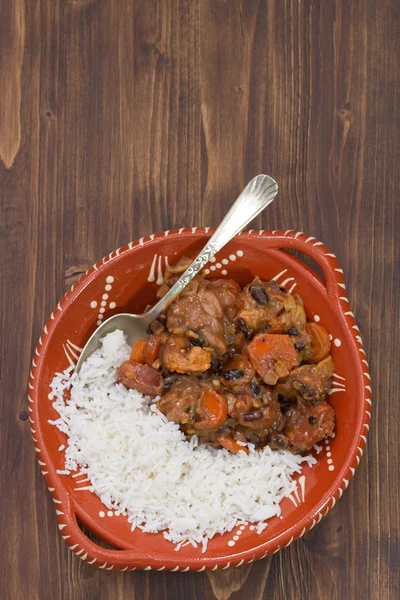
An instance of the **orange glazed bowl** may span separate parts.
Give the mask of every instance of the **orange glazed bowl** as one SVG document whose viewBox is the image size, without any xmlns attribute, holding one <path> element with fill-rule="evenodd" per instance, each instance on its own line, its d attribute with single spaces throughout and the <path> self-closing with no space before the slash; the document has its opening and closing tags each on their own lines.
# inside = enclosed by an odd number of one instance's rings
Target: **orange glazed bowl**
<svg viewBox="0 0 400 600">
<path fill-rule="evenodd" d="M 166 264 L 173 264 L 184 256 L 195 257 L 213 232 L 208 228 L 191 228 L 166 232 L 141 239 L 115 251 L 88 270 L 58 304 L 44 328 L 35 352 L 29 385 L 29 409 L 31 428 L 39 465 L 55 504 L 60 533 L 72 551 L 84 561 L 106 570 L 148 570 L 197 571 L 221 569 L 242 565 L 264 557 L 285 547 L 314 527 L 336 503 L 348 485 L 361 458 L 369 427 L 371 404 L 370 376 L 361 338 L 346 295 L 342 270 L 335 256 L 318 240 L 301 232 L 287 231 L 248 231 L 234 238 L 204 270 L 208 277 L 229 277 L 246 286 L 256 275 L 263 280 L 274 279 L 289 292 L 297 291 L 303 298 L 308 320 L 320 322 L 332 336 L 332 355 L 335 366 L 330 402 L 336 414 L 335 436 L 322 443 L 322 451 L 315 455 L 317 462 L 312 468 L 304 462 L 301 475 L 295 476 L 296 490 L 281 502 L 281 517 L 269 518 L 267 527 L 259 535 L 253 525 L 243 525 L 210 540 L 206 552 L 187 544 L 178 551 L 161 534 L 145 533 L 138 529 L 132 532 L 127 517 L 108 510 L 91 490 L 85 474 L 58 475 L 56 471 L 64 469 L 64 451 L 58 449 L 68 444 L 66 436 L 47 421 L 59 417 L 52 405 L 51 382 L 55 374 L 75 364 L 84 345 L 101 320 L 119 312 L 143 313 L 147 304 L 154 303 L 157 284 L 162 282 Z M 325 283 L 305 264 L 283 249 L 298 250 L 310 257 L 322 268 Z M 78 520 L 91 531 L 116 549 L 104 548 L 89 540 L 78 525 Z"/>
</svg>

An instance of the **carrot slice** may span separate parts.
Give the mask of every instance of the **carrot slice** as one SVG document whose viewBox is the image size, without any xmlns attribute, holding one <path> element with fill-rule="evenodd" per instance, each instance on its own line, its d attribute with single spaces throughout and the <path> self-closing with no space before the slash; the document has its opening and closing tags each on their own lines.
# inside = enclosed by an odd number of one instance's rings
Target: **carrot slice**
<svg viewBox="0 0 400 600">
<path fill-rule="evenodd" d="M 297 364 L 297 353 L 291 336 L 280 334 L 257 334 L 248 346 L 248 352 L 250 360 L 254 368 L 268 385 L 273 385 L 277 382 L 279 378 L 287 376 L 292 368 Z"/>
<path fill-rule="evenodd" d="M 143 339 L 138 340 L 132 348 L 129 360 L 136 363 L 143 363 L 144 361 L 144 351 L 146 347 L 147 343 L 147 338 L 143 338 Z"/>
<path fill-rule="evenodd" d="M 147 343 L 144 349 L 143 356 L 143 362 L 149 366 L 152 366 L 154 362 L 158 358 L 160 350 L 162 343 L 162 337 L 157 334 L 153 334 L 147 339 Z"/>
<path fill-rule="evenodd" d="M 319 325 L 316 323 L 307 323 L 306 327 L 306 331 L 310 334 L 311 338 L 311 358 L 308 359 L 308 362 L 317 363 L 324 359 L 330 352 L 331 348 L 331 344 L 328 332 L 326 330 L 323 326 Z"/>
<path fill-rule="evenodd" d="M 246 452 L 244 453 L 248 454 L 248 448 L 239 444 L 233 439 L 229 437 L 225 437 L 222 435 L 218 435 L 215 439 L 221 446 L 230 451 L 234 453 L 241 451 Z"/>
<path fill-rule="evenodd" d="M 228 407 L 226 398 L 223 396 L 210 389 L 203 394 L 200 403 L 200 419 L 195 423 L 195 428 L 199 429 L 210 430 L 216 429 L 220 427 L 226 419 Z"/>
</svg>

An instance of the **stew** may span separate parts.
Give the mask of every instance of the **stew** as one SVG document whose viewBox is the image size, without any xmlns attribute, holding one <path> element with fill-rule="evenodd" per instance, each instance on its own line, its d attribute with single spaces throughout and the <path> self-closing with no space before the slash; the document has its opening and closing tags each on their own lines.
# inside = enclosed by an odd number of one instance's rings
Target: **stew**
<svg viewBox="0 0 400 600">
<path fill-rule="evenodd" d="M 132 349 L 131 357 L 119 368 L 118 381 L 127 387 L 156 398 L 158 409 L 171 421 L 176 422 L 187 436 L 197 435 L 200 442 L 224 448 L 232 452 L 248 451 L 246 444 L 251 442 L 257 449 L 267 445 L 278 450 L 286 449 L 294 453 L 306 453 L 317 443 L 331 435 L 335 426 L 335 414 L 327 399 L 334 370 L 329 333 L 321 325 L 307 320 L 302 298 L 279 287 L 275 281 L 263 282 L 257 277 L 243 289 L 232 279 L 209 280 L 200 275 L 194 278 L 162 315 L 150 325 L 148 338 L 139 340 Z M 191 260 L 185 258 L 167 270 L 164 284 L 158 289 L 157 296 L 162 297 L 186 269 Z"/>
</svg>

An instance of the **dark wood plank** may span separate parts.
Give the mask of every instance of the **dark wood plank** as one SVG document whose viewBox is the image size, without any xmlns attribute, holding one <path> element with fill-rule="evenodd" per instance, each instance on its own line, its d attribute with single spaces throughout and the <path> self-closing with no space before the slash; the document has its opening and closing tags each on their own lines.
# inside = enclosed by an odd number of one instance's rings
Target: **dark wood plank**
<svg viewBox="0 0 400 600">
<path fill-rule="evenodd" d="M 399 5 L 391 0 L 303 0 L 162 0 L 101 2 L 97 0 L 42 0 L 35 2 L 0 2 L 0 247 L 1 275 L 0 414 L 2 563 L 5 575 L 0 579 L 0 598 L 80 598 L 269 599 L 367 598 L 389 600 L 399 597 L 399 441 L 400 437 L 398 324 L 400 319 L 398 165 L 400 145 L 398 109 L 399 87 Z M 326 242 L 338 256 L 346 273 L 347 287 L 370 360 L 375 403 L 368 447 L 353 481 L 339 503 L 315 529 L 281 553 L 234 571 L 195 574 L 157 573 L 106 573 L 82 563 L 68 551 L 57 531 L 54 510 L 34 457 L 26 413 L 26 388 L 31 356 L 46 318 L 61 295 L 88 265 L 129 240 L 160 230 L 187 225 L 216 225 L 244 183 L 258 172 L 270 173 L 280 182 L 280 198 L 256 223 L 260 228 L 304 230 Z"/>
</svg>

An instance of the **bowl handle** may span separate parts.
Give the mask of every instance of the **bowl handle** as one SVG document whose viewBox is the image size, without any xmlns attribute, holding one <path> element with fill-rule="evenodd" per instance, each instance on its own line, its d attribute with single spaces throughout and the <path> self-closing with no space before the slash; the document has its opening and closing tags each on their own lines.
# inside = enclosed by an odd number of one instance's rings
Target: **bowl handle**
<svg viewBox="0 0 400 600">
<path fill-rule="evenodd" d="M 99 568 L 107 570 L 134 570 L 137 568 L 142 569 L 146 568 L 146 557 L 139 554 L 137 550 L 134 551 L 130 549 L 121 550 L 104 548 L 89 539 L 80 528 L 77 521 L 77 517 L 74 504 L 70 497 L 65 497 L 61 503 L 64 511 L 57 511 L 58 519 L 58 527 L 69 548 L 82 560 Z M 136 561 L 137 567 L 132 566 Z"/>
<path fill-rule="evenodd" d="M 343 310 L 341 304 L 341 300 L 348 302 L 345 296 L 345 288 L 343 271 L 335 255 L 321 242 L 316 239 L 301 232 L 287 231 L 277 231 L 273 233 L 273 237 L 266 237 L 264 241 L 265 247 L 273 249 L 281 249 L 290 248 L 302 252 L 314 260 L 321 268 L 324 274 L 327 293 L 330 299 L 334 300 L 343 315 Z"/>
</svg>

